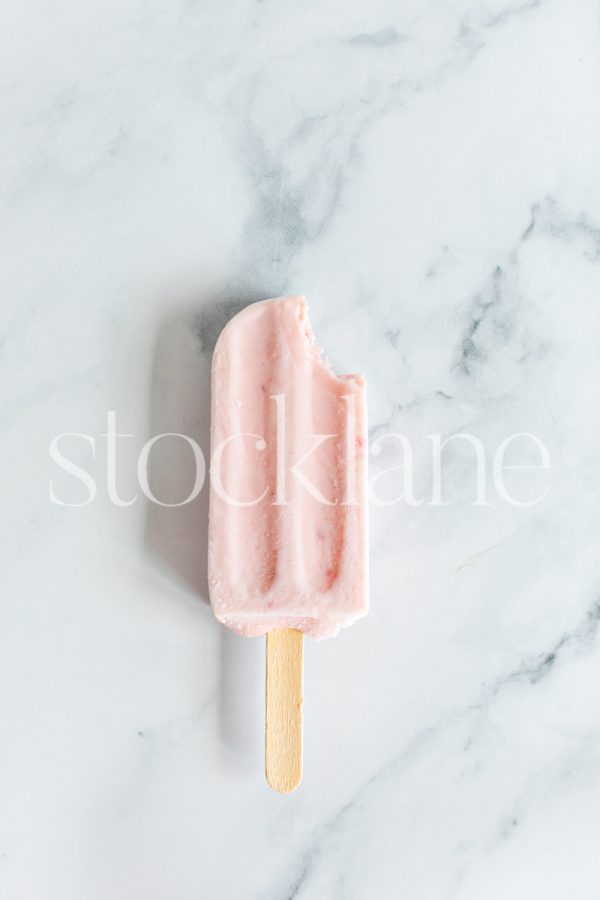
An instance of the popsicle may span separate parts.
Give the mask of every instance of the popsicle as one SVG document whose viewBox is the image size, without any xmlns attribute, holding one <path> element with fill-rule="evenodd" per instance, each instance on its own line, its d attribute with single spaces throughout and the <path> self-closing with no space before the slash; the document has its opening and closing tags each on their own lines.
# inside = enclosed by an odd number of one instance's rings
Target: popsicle
<svg viewBox="0 0 600 900">
<path fill-rule="evenodd" d="M 279 791 L 290 791 L 299 784 L 302 771 L 302 634 L 318 638 L 333 636 L 368 612 L 366 457 L 366 384 L 362 375 L 335 375 L 315 344 L 303 296 L 289 296 L 254 303 L 237 314 L 223 329 L 214 351 L 212 371 L 211 480 L 209 527 L 209 590 L 215 617 L 225 626 L 246 637 L 267 635 L 266 768 L 268 782 Z"/>
</svg>

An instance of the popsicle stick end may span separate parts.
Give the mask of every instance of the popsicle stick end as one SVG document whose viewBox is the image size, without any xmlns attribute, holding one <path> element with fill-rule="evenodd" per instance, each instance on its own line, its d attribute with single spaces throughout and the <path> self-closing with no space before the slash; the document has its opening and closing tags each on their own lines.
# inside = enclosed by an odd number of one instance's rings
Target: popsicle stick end
<svg viewBox="0 0 600 900">
<path fill-rule="evenodd" d="M 268 783 L 275 790 L 281 793 L 290 793 L 298 787 L 302 778 L 302 724 L 303 682 L 303 633 L 295 629 L 284 628 L 269 632 L 266 637 L 266 705 L 265 728 L 265 770 Z"/>
</svg>

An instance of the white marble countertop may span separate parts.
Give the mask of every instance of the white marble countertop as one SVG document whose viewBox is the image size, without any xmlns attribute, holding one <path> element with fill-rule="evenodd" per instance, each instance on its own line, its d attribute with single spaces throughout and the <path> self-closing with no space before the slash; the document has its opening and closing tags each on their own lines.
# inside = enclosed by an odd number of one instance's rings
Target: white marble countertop
<svg viewBox="0 0 600 900">
<path fill-rule="evenodd" d="M 0 616 L 0 895 L 7 900 L 582 900 L 600 899 L 599 508 L 600 258 L 600 13 L 593 0 L 474 0 L 304 4 L 253 2 L 7 0 L 1 29 L 2 293 L 0 454 L 3 462 Z M 307 294 L 315 332 L 337 371 L 364 371 L 369 383 L 371 440 L 401 432 L 413 448 L 415 499 L 371 508 L 371 615 L 332 641 L 306 642 L 305 781 L 294 795 L 269 791 L 262 772 L 263 641 L 240 639 L 217 625 L 206 602 L 206 489 L 193 504 L 171 509 L 147 502 L 136 480 L 136 458 L 152 434 L 184 431 L 207 449 L 210 350 L 221 324 L 243 302 L 289 292 Z M 507 436 L 534 433 L 549 451 L 549 470 L 505 473 L 512 497 L 543 499 L 526 507 L 502 499 L 493 477 L 493 456 Z M 152 485 L 158 496 L 181 499 L 190 488 L 189 453 L 175 438 L 155 448 Z M 475 504 L 474 447 L 455 439 L 443 459 L 445 505 L 432 502 L 431 437 L 474 434 L 485 450 L 487 505 Z M 84 506 L 58 505 L 89 500 L 88 486 L 52 461 L 48 445 L 59 433 L 73 433 L 60 447 L 93 478 L 96 496 Z M 122 507 L 108 499 L 107 411 L 114 411 L 120 437 L 116 488 Z M 371 472 L 398 464 L 398 446 L 384 440 Z"/>
</svg>

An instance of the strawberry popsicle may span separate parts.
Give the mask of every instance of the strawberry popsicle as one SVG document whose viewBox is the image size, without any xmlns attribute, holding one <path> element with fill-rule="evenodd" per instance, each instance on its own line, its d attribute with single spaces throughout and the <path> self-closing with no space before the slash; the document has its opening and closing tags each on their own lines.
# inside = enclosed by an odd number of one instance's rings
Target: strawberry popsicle
<svg viewBox="0 0 600 900">
<path fill-rule="evenodd" d="M 211 478 L 209 541 L 209 580 L 211 600 L 217 620 L 244 636 L 260 636 L 275 628 L 296 628 L 316 638 L 331 636 L 367 613 L 366 436 L 366 387 L 362 375 L 335 376 L 315 346 L 304 297 L 285 297 L 251 304 L 231 320 L 221 334 L 214 352 L 212 373 Z"/>
<path fill-rule="evenodd" d="M 362 375 L 335 375 L 315 345 L 304 297 L 290 296 L 254 303 L 236 315 L 222 331 L 214 351 L 212 373 L 211 471 L 209 530 L 209 590 L 215 616 L 221 623 L 243 636 L 267 635 L 267 777 L 276 790 L 292 790 L 301 778 L 301 753 L 293 775 L 282 776 L 274 772 L 301 751 L 301 712 L 302 632 L 316 638 L 333 636 L 368 612 L 366 466 L 366 386 Z M 300 749 L 285 741 L 296 727 Z M 269 732 L 269 696 L 278 697 L 271 707 L 272 728 Z M 269 753 L 277 759 L 269 776 Z M 285 718 L 295 714 L 296 726 Z"/>
</svg>

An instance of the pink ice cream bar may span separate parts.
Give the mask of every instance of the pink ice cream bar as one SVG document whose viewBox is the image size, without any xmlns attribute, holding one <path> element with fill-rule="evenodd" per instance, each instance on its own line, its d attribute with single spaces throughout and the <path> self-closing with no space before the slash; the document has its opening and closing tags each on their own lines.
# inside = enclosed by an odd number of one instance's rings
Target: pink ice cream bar
<svg viewBox="0 0 600 900">
<path fill-rule="evenodd" d="M 366 471 L 366 384 L 362 375 L 335 375 L 315 345 L 304 297 L 290 296 L 253 303 L 233 318 L 222 331 L 214 352 L 212 373 L 211 478 L 209 537 L 209 583 L 211 600 L 216 619 L 243 636 L 259 636 L 275 629 L 296 629 L 317 638 L 332 636 L 368 612 L 368 591 Z"/>
<path fill-rule="evenodd" d="M 265 772 L 271 786 L 284 794 L 297 788 L 302 776 L 303 632 L 317 638 L 331 636 L 367 613 L 366 390 L 362 375 L 335 376 L 315 346 L 304 297 L 283 297 L 252 304 L 232 319 L 222 332 L 214 352 L 212 374 L 211 475 L 209 530 L 209 587 L 214 614 L 225 626 L 244 636 L 266 635 Z"/>
</svg>

